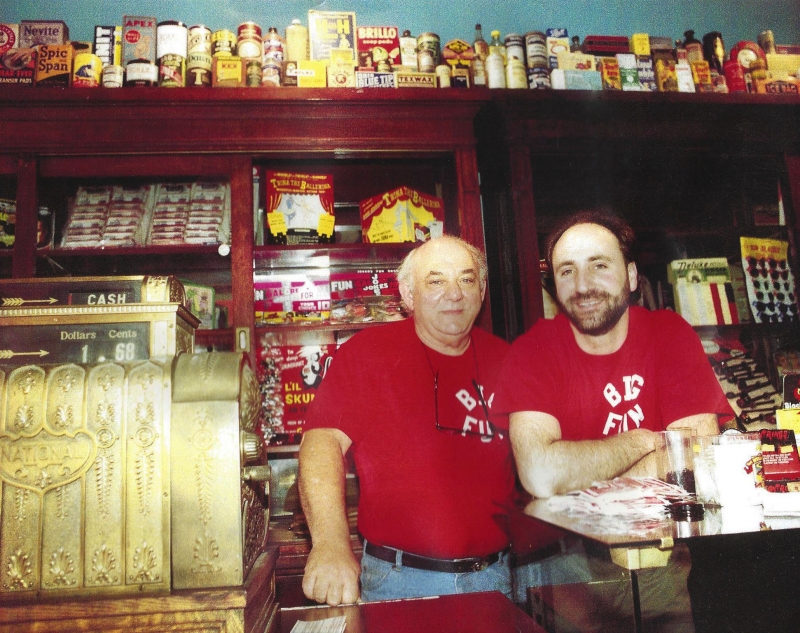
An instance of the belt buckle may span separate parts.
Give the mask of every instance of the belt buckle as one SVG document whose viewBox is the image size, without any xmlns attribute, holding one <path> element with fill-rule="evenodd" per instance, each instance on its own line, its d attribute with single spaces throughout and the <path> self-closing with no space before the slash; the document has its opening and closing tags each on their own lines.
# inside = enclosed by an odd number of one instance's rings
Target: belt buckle
<svg viewBox="0 0 800 633">
<path fill-rule="evenodd" d="M 485 570 L 488 566 L 487 559 L 481 559 L 476 561 L 472 565 L 471 571 L 476 572 Z"/>
</svg>

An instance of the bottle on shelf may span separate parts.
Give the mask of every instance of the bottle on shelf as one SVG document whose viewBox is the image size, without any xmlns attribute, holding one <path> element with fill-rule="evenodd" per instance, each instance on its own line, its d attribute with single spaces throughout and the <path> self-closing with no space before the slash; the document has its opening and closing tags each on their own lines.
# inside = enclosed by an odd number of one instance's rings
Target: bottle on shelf
<svg viewBox="0 0 800 633">
<path fill-rule="evenodd" d="M 694 30 L 688 30 L 683 33 L 685 38 L 682 45 L 686 50 L 686 54 L 688 63 L 701 62 L 704 60 L 702 43 L 694 37 Z"/>
<path fill-rule="evenodd" d="M 485 65 L 486 69 L 486 79 L 488 88 L 493 89 L 506 88 L 505 61 L 503 57 L 498 50 L 492 50 L 487 58 Z"/>
<path fill-rule="evenodd" d="M 505 45 L 500 38 L 500 30 L 493 30 L 491 33 L 491 40 L 488 46 L 489 55 L 496 53 L 500 55 L 505 66 L 506 56 L 506 50 Z M 488 56 L 487 61 L 488 63 Z"/>
<path fill-rule="evenodd" d="M 570 52 L 581 52 L 581 44 L 579 36 L 576 35 L 571 38 L 572 42 L 570 48 Z"/>
<path fill-rule="evenodd" d="M 489 46 L 482 34 L 482 27 L 480 23 L 475 25 L 475 37 L 473 45 L 474 51 L 477 58 L 484 62 L 488 56 L 489 52 Z"/>
</svg>

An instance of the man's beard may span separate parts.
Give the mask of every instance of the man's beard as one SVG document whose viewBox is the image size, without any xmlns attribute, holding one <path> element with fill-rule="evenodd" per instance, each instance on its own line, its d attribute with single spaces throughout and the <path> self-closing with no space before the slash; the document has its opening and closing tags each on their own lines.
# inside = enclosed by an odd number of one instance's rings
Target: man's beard
<svg viewBox="0 0 800 633">
<path fill-rule="evenodd" d="M 627 280 L 620 294 L 616 295 L 594 290 L 584 293 L 577 293 L 573 295 L 565 302 L 559 301 L 561 308 L 572 323 L 581 333 L 592 336 L 598 336 L 608 333 L 619 321 L 629 306 L 630 287 Z M 606 302 L 600 309 L 588 315 L 584 315 L 578 310 L 573 307 L 574 304 L 586 300 L 600 300 Z"/>
</svg>

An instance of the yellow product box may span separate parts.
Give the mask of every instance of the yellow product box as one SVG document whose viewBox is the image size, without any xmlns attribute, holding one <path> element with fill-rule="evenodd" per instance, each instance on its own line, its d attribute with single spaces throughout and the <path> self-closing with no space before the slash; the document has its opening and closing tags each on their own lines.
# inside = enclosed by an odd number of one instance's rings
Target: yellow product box
<svg viewBox="0 0 800 633">
<path fill-rule="evenodd" d="M 356 16 L 355 12 L 337 11 L 309 10 L 308 15 L 310 60 L 327 60 L 332 59 L 332 49 L 349 49 L 353 61 L 355 62 L 355 53 L 357 49 L 356 34 Z"/>
<path fill-rule="evenodd" d="M 790 75 L 795 76 L 800 72 L 800 54 L 786 54 L 766 53 L 767 68 L 771 71 L 783 71 Z"/>
<path fill-rule="evenodd" d="M 558 68 L 566 70 L 596 70 L 596 61 L 595 56 L 578 52 L 562 51 L 557 53 Z"/>
<path fill-rule="evenodd" d="M 72 75 L 73 48 L 71 44 L 62 45 L 40 45 L 38 48 L 35 75 L 35 85 L 40 86 L 48 86 L 69 87 Z"/>
<path fill-rule="evenodd" d="M 419 88 L 437 88 L 435 73 L 413 72 L 395 72 L 396 87 L 401 88 L 408 88 L 412 87 Z"/>
<path fill-rule="evenodd" d="M 327 83 L 328 87 L 356 87 L 355 72 L 355 67 L 350 63 L 331 63 L 327 68 Z"/>
<path fill-rule="evenodd" d="M 225 57 L 212 57 L 212 87 L 242 87 L 246 85 L 246 68 L 243 59 L 237 56 L 229 56 Z"/>
<path fill-rule="evenodd" d="M 327 87 L 327 61 L 321 60 L 299 60 L 297 63 L 297 86 L 302 88 L 317 87 Z"/>
<path fill-rule="evenodd" d="M 779 72 L 767 71 L 766 79 L 762 81 L 757 85 L 758 91 L 767 94 L 791 94 L 796 96 L 800 95 L 800 79 L 780 71 Z"/>
<path fill-rule="evenodd" d="M 713 92 L 714 88 L 711 77 L 709 63 L 705 60 L 692 62 L 690 63 L 694 83 L 697 89 L 697 92 Z"/>
<path fill-rule="evenodd" d="M 655 71 L 658 90 L 662 92 L 678 92 L 678 84 L 676 70 L 676 65 L 674 61 L 662 59 L 657 59 L 655 66 Z"/>
<path fill-rule="evenodd" d="M 425 194 L 405 186 L 384 193 L 361 201 L 359 205 L 361 218 L 363 243 L 387 243 L 420 242 L 442 235 L 444 220 L 444 204 L 441 198 Z"/>
<path fill-rule="evenodd" d="M 598 64 L 601 75 L 603 90 L 622 90 L 620 68 L 618 60 L 614 57 L 602 57 L 598 59 Z"/>
<path fill-rule="evenodd" d="M 777 428 L 793 430 L 797 436 L 800 432 L 800 409 L 776 409 L 776 418 Z"/>
<path fill-rule="evenodd" d="M 638 56 L 647 56 L 651 55 L 650 36 L 646 33 L 635 33 L 630 38 L 630 46 L 631 52 Z"/>
</svg>

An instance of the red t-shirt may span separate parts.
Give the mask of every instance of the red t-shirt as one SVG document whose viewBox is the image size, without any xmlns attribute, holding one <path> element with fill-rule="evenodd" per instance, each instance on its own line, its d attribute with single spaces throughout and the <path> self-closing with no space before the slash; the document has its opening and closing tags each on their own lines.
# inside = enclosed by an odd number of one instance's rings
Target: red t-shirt
<svg viewBox="0 0 800 633">
<path fill-rule="evenodd" d="M 474 328 L 470 347 L 459 357 L 442 355 L 424 346 L 414 331 L 413 318 L 358 332 L 338 350 L 306 417 L 305 428 L 339 428 L 353 441 L 353 456 L 359 479 L 359 531 L 369 541 L 437 559 L 481 556 L 502 550 L 508 545 L 507 516 L 514 492 L 514 470 L 507 433 L 487 438 L 437 430 L 437 411 L 440 426 L 457 429 L 485 430 L 485 413 L 471 381 L 482 385 L 486 405 L 491 408 L 496 380 L 509 346 L 504 340 Z M 492 419 L 493 424 L 507 428 L 507 421 Z"/>
<path fill-rule="evenodd" d="M 695 332 L 685 320 L 674 312 L 663 310 L 651 312 L 632 305 L 627 338 L 619 350 L 610 355 L 590 355 L 579 348 L 567 318 L 561 313 L 551 320 L 539 320 L 530 331 L 515 341 L 505 363 L 495 402 L 495 412 L 537 411 L 550 414 L 559 421 L 563 440 L 597 439 L 640 427 L 659 432 L 675 420 L 701 413 L 732 414 L 731 410 Z"/>
</svg>

